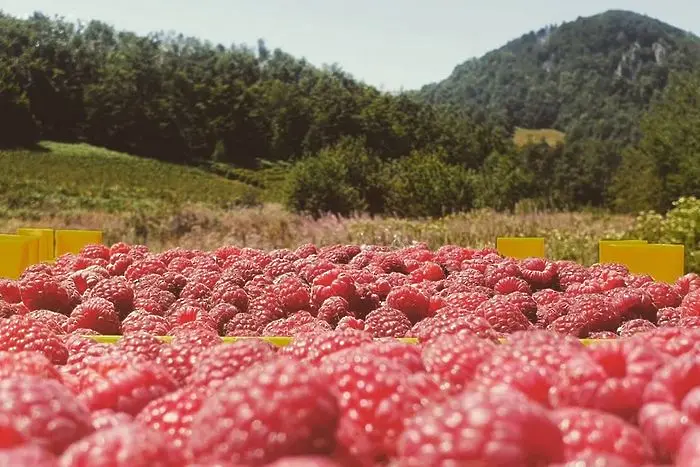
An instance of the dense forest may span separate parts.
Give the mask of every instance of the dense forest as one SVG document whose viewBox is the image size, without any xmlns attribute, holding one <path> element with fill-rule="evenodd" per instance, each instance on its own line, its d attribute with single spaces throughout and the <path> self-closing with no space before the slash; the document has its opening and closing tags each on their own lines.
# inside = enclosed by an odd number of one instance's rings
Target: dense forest
<svg viewBox="0 0 700 467">
<path fill-rule="evenodd" d="M 98 20 L 80 25 L 37 13 L 24 20 L 0 14 L 0 146 L 31 146 L 42 140 L 86 142 L 140 156 L 232 173 L 221 168 L 239 168 L 264 173 L 271 163 L 289 166 L 283 189 L 286 203 L 291 209 L 318 214 L 327 211 L 344 214 L 360 211 L 411 216 L 435 216 L 476 207 L 511 209 L 526 202 L 541 208 L 567 209 L 588 206 L 626 210 L 668 207 L 676 195 L 698 193 L 700 120 L 697 109 L 700 87 L 693 63 L 694 39 L 662 23 L 636 15 L 616 26 L 618 11 L 565 25 L 546 34 L 533 33 L 491 54 L 507 54 L 512 62 L 483 57 L 481 82 L 444 93 L 444 83 L 418 93 L 388 94 L 357 80 L 337 66 L 317 67 L 260 41 L 256 47 L 213 44 L 195 38 L 159 33 L 143 36 L 119 30 Z M 597 52 L 610 45 L 603 37 L 625 37 L 625 43 L 639 43 L 644 58 L 648 47 L 658 49 L 657 31 L 664 32 L 665 61 L 654 68 L 654 81 L 643 80 L 647 62 L 640 62 L 637 78 L 624 73 L 612 92 L 589 79 L 599 71 L 587 57 L 599 57 L 603 68 L 613 66 L 614 47 L 608 56 Z M 523 64 L 544 36 L 566 67 L 557 70 L 558 80 L 571 86 L 566 96 L 538 86 L 535 72 Z M 517 148 L 511 139 L 515 126 L 556 127 L 568 130 L 566 142 L 555 146 L 537 142 Z M 614 130 L 576 130 L 575 115 Z M 500 84 L 526 99 L 488 97 Z M 466 105 L 457 105 L 476 89 L 485 94 Z M 636 182 L 641 172 L 650 193 Z M 443 102 L 437 95 L 453 96 Z"/>
</svg>

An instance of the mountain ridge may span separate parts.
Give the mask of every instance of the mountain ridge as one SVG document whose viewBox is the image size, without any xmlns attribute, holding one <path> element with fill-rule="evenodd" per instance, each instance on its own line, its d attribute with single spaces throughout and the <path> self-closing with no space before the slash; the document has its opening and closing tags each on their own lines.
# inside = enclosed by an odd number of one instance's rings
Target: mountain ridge
<svg viewBox="0 0 700 467">
<path fill-rule="evenodd" d="M 626 10 L 609 10 L 602 13 L 530 31 L 479 57 L 469 59 L 457 65 L 449 76 L 440 82 L 425 85 L 414 93 L 420 100 L 499 116 L 508 127 L 551 128 L 583 136 L 592 136 L 603 139 L 629 139 L 634 137 L 636 122 L 652 100 L 665 87 L 670 72 L 700 69 L 700 38 L 693 33 L 648 16 Z"/>
</svg>

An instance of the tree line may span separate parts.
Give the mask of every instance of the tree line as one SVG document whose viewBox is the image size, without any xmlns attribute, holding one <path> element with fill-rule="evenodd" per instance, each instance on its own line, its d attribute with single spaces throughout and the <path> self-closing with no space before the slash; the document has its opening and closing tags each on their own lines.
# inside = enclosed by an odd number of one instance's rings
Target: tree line
<svg viewBox="0 0 700 467">
<path fill-rule="evenodd" d="M 182 35 L 158 33 L 141 35 L 119 30 L 100 21 L 75 23 L 37 13 L 24 20 L 0 14 L 0 146 L 29 146 L 45 139 L 68 142 L 82 141 L 136 155 L 176 163 L 260 169 L 261 163 L 292 163 L 285 190 L 287 203 L 292 209 L 317 213 L 329 211 L 344 214 L 359 211 L 414 216 L 431 216 L 478 207 L 510 209 L 527 198 L 544 207 L 562 209 L 587 205 L 628 209 L 633 200 L 637 206 L 664 207 L 676 193 L 696 189 L 690 176 L 679 179 L 675 173 L 694 173 L 687 167 L 692 148 L 678 150 L 681 155 L 665 160 L 655 159 L 665 137 L 650 142 L 649 130 L 657 131 L 653 118 L 665 123 L 659 130 L 676 136 L 678 145 L 689 145 L 685 131 L 697 122 L 674 127 L 674 108 L 689 96 L 671 97 L 653 111 L 642 139 L 633 147 L 590 138 L 571 139 L 556 147 L 536 143 L 518 149 L 512 142 L 512 127 L 484 112 L 466 112 L 422 102 L 410 93 L 388 94 L 357 80 L 336 65 L 317 67 L 259 41 L 256 47 L 214 44 Z M 637 172 L 635 161 L 645 164 L 644 176 L 666 195 L 636 199 L 626 190 L 625 174 Z"/>
</svg>

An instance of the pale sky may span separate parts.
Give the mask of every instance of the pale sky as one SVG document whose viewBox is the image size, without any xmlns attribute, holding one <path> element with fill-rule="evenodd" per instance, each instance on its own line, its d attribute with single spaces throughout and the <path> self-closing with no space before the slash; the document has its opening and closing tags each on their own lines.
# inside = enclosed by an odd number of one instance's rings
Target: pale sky
<svg viewBox="0 0 700 467">
<path fill-rule="evenodd" d="M 116 27 L 140 33 L 159 31 L 174 31 L 228 45 L 232 43 L 255 45 L 258 38 L 263 38 L 270 49 L 278 47 L 298 57 L 304 57 L 315 65 L 336 63 L 357 78 L 388 91 L 416 88 L 446 78 L 456 65 L 472 57 L 479 56 L 525 33 L 543 26 L 615 9 L 629 10 L 645 14 L 700 35 L 700 1 L 694 0 L 587 0 L 582 2 L 568 0 L 245 0 L 0 0 L 0 10 L 13 15 L 24 17 L 37 10 L 50 15 L 58 14 L 69 20 L 99 19 Z"/>
</svg>

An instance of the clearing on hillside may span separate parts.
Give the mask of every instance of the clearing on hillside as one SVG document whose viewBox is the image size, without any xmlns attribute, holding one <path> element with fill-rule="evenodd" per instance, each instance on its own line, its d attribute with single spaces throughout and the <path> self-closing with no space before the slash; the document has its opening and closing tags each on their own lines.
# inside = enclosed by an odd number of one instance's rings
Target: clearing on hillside
<svg viewBox="0 0 700 467">
<path fill-rule="evenodd" d="M 514 135 L 514 141 L 517 146 L 523 146 L 529 143 L 536 143 L 544 141 L 551 146 L 555 146 L 559 143 L 563 142 L 565 138 L 565 133 L 554 129 L 534 129 L 516 128 Z"/>
<path fill-rule="evenodd" d="M 0 215 L 23 214 L 45 214 L 75 209 L 94 209 L 114 212 L 142 208 L 155 210 L 161 207 L 186 203 L 203 203 L 220 207 L 230 206 L 256 189 L 238 181 L 234 181 L 199 169 L 132 156 L 85 144 L 69 144 L 45 142 L 35 149 L 11 150 L 0 150 Z"/>
</svg>

